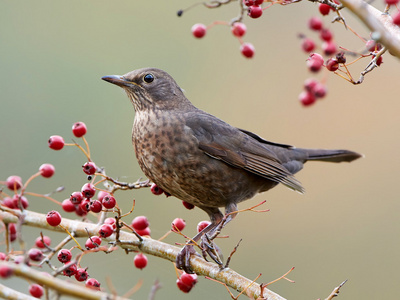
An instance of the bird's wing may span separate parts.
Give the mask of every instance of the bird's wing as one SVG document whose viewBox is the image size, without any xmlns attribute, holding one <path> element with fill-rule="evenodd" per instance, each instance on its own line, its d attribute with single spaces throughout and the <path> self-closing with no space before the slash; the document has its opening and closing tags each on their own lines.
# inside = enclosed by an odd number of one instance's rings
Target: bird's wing
<svg viewBox="0 0 400 300">
<path fill-rule="evenodd" d="M 187 118 L 186 125 L 190 128 L 192 133 L 197 140 L 199 149 L 211 157 L 222 161 L 233 166 L 240 168 L 265 178 L 283 184 L 292 189 L 300 192 L 304 191 L 301 185 L 287 169 L 282 164 L 282 163 L 271 149 L 261 143 L 251 135 L 236 128 L 211 115 L 204 113 L 196 113 Z"/>
</svg>

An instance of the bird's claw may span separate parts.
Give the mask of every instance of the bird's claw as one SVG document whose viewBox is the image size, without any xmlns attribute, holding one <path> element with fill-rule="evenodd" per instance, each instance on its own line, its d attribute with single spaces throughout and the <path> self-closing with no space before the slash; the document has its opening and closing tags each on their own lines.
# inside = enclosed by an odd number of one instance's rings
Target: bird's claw
<svg viewBox="0 0 400 300">
<path fill-rule="evenodd" d="M 207 253 L 214 261 L 214 262 L 221 266 L 223 264 L 222 259 L 223 259 L 221 250 L 220 249 L 212 240 L 208 234 L 207 233 L 202 236 L 200 246 L 201 246 L 203 258 L 207 261 L 207 257 L 206 259 Z"/>
<path fill-rule="evenodd" d="M 192 254 L 197 255 L 199 255 L 195 250 L 193 245 L 189 244 L 186 244 L 181 250 L 178 254 L 176 258 L 176 266 L 179 270 L 180 269 L 189 274 L 193 274 L 194 273 L 190 265 L 190 258 Z"/>
</svg>

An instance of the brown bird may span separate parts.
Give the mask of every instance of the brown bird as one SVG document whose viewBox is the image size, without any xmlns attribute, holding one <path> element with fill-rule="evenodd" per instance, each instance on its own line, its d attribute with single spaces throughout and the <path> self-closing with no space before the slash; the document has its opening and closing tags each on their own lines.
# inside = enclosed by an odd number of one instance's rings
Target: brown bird
<svg viewBox="0 0 400 300">
<path fill-rule="evenodd" d="M 350 162 L 360 157 L 360 154 L 346 150 L 301 149 L 288 145 L 270 142 L 251 132 L 231 126 L 218 118 L 195 107 L 185 96 L 182 90 L 171 76 L 164 71 L 154 68 L 146 68 L 133 71 L 121 76 L 117 75 L 105 76 L 101 78 L 123 88 L 133 104 L 136 114 L 133 125 L 132 140 L 138 162 L 144 174 L 166 192 L 200 208 L 208 214 L 212 223 L 192 239 L 196 241 L 201 240 L 204 258 L 207 252 L 218 264 L 223 265 L 215 250 L 212 240 L 224 225 L 235 217 L 238 203 L 251 198 L 257 194 L 268 190 L 281 183 L 291 189 L 303 193 L 303 188 L 293 175 L 302 169 L 304 163 L 309 160 L 332 162 Z M 177 256 L 177 266 L 191 274 L 190 255 L 195 253 L 194 246 L 188 243 Z M 225 207 L 226 218 L 218 208 Z"/>
</svg>

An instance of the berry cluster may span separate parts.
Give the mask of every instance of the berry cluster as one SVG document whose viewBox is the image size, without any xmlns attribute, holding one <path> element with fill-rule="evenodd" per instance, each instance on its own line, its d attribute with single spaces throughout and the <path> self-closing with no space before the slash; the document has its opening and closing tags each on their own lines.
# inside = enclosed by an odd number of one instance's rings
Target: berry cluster
<svg viewBox="0 0 400 300">
<path fill-rule="evenodd" d="M 0 252 L 0 260 L 8 260 L 17 263 L 24 263 L 30 266 L 41 266 L 55 256 L 63 266 L 57 267 L 53 264 L 50 265 L 54 272 L 73 278 L 79 282 L 85 282 L 85 286 L 100 291 L 100 282 L 93 278 L 89 278 L 87 269 L 80 266 L 80 256 L 84 253 L 89 253 L 101 251 L 108 251 L 109 247 L 101 246 L 103 239 L 119 235 L 119 231 L 123 226 L 130 228 L 125 222 L 119 221 L 122 216 L 113 193 L 123 186 L 134 186 L 130 188 L 151 187 L 151 192 L 156 195 L 165 194 L 168 198 L 170 195 L 155 184 L 150 184 L 146 181 L 133 184 L 121 183 L 107 176 L 103 168 L 98 168 L 95 163 L 91 160 L 89 146 L 85 138 L 87 127 L 83 122 L 78 122 L 73 125 L 72 130 L 74 136 L 83 140 L 85 148 L 76 143 L 65 143 L 64 138 L 58 135 L 51 136 L 48 141 L 49 149 L 60 150 L 67 146 L 77 146 L 87 158 L 87 162 L 81 167 L 89 182 L 84 183 L 79 191 L 72 192 L 70 196 L 60 203 L 48 195 L 39 195 L 60 205 L 65 213 L 73 213 L 84 220 L 94 216 L 101 222 L 97 233 L 88 237 L 83 247 L 73 238 L 62 242 L 53 248 L 51 246 L 51 238 L 42 235 L 36 239 L 35 244 L 25 255 L 15 255 L 12 251 L 8 254 Z M 18 176 L 9 176 L 6 181 L 2 182 L 9 190 L 13 191 L 14 195 L 9 195 L 0 189 L 0 205 L 10 209 L 23 210 L 27 208 L 29 204 L 25 196 L 27 187 L 33 178 L 40 176 L 50 179 L 55 171 L 54 165 L 44 164 L 39 167 L 39 171 L 25 182 Z M 131 227 L 137 235 L 150 238 L 151 231 L 149 221 L 146 216 L 136 216 L 131 223 Z M 67 231 L 69 220 L 64 221 L 60 212 L 56 210 L 50 210 L 46 216 L 47 224 L 52 227 L 60 227 Z M 190 291 L 197 281 L 196 275 L 182 274 L 177 282 L 179 289 L 186 293 Z M 162 239 L 173 232 L 187 238 L 182 232 L 186 226 L 186 222 L 181 218 L 175 218 L 171 223 L 171 227 Z M 15 241 L 19 235 L 18 228 L 14 223 L 7 224 L 8 238 L 7 243 Z M 143 269 L 147 266 L 148 259 L 144 253 L 138 253 L 133 260 L 136 268 Z M 43 287 L 38 284 L 32 284 L 29 289 L 32 295 L 39 298 L 43 296 Z M 0 277 L 5 278 L 13 275 L 12 269 L 1 267 L 0 272 Z M 198 224 L 197 228 L 199 232 L 210 224 L 207 220 Z M 65 246 L 71 240 L 75 241 L 76 245 L 68 250 Z M 98 184 L 105 181 L 109 182 L 105 185 L 107 190 L 100 189 Z M 183 205 L 188 209 L 194 208 L 193 204 L 183 201 Z M 72 252 L 77 248 L 81 251 L 74 257 Z M 107 213 L 116 213 L 115 217 L 105 217 Z"/>
<path fill-rule="evenodd" d="M 302 40 L 301 47 L 303 51 L 310 55 L 305 63 L 310 72 L 317 73 L 322 70 L 326 70 L 335 74 L 354 84 L 359 84 L 363 80 L 355 81 L 351 75 L 347 66 L 353 63 L 347 63 L 346 55 L 349 54 L 359 56 L 355 61 L 365 57 L 372 57 L 374 63 L 373 67 L 381 65 L 382 61 L 381 50 L 383 47 L 372 40 L 365 40 L 361 38 L 365 46 L 365 51 L 369 52 L 366 54 L 359 54 L 353 51 L 347 50 L 341 47 L 340 52 L 333 38 L 333 34 L 330 29 L 326 28 L 320 18 L 315 16 L 308 20 L 308 26 L 310 30 L 316 32 L 321 43 L 321 53 L 314 52 L 317 48 L 316 42 L 303 34 L 299 35 Z M 299 96 L 299 100 L 303 106 L 308 106 L 314 103 L 318 99 L 324 98 L 327 93 L 327 89 L 325 83 L 326 79 L 326 75 L 322 81 L 312 78 L 307 79 L 304 84 L 304 89 Z M 326 4 L 319 4 L 319 12 L 324 16 L 328 15 L 333 8 Z M 337 0 L 335 4 L 340 4 Z M 348 28 L 355 33 L 349 26 Z"/>
<path fill-rule="evenodd" d="M 228 26 L 230 26 L 232 34 L 239 40 L 240 44 L 240 53 L 247 58 L 251 58 L 255 55 L 255 50 L 254 46 L 250 43 L 246 43 L 241 39 L 245 34 L 247 30 L 246 26 L 245 24 L 240 22 L 236 22 L 231 25 L 229 23 L 221 22 L 215 22 L 208 26 L 203 25 L 205 24 L 196 24 L 192 26 L 192 33 L 194 37 L 199 38 L 203 38 L 206 34 L 207 30 L 217 24 L 221 25 L 222 24 Z"/>
</svg>

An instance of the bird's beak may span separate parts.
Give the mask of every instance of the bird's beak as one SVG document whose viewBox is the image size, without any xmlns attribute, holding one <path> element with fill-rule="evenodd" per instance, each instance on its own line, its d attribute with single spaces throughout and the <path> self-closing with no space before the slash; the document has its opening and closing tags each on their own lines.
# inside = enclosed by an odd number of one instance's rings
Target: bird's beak
<svg viewBox="0 0 400 300">
<path fill-rule="evenodd" d="M 136 85 L 135 83 L 128 81 L 122 76 L 120 75 L 108 75 L 101 78 L 101 79 L 116 85 L 122 87 L 122 88 L 131 87 L 132 85 Z"/>
</svg>

